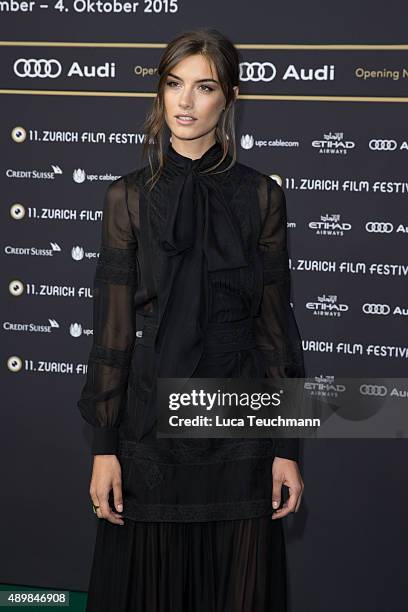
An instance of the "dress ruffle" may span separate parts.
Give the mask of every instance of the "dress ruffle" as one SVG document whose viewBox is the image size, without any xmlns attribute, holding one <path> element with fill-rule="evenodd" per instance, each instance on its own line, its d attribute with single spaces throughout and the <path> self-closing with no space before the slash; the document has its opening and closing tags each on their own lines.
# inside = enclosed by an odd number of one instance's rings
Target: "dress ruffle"
<svg viewBox="0 0 408 612">
<path fill-rule="evenodd" d="M 282 522 L 266 516 L 258 518 L 189 523 L 155 522 L 141 523 L 126 519 L 124 526 L 115 525 L 104 519 L 98 519 L 98 534 L 90 579 L 87 612 L 256 612 L 261 611 L 286 612 L 286 559 Z"/>
</svg>

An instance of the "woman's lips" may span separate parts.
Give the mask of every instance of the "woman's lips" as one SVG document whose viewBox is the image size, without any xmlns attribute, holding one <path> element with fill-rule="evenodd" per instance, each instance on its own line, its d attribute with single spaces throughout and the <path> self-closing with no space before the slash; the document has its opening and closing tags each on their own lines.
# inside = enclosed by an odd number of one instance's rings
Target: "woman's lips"
<svg viewBox="0 0 408 612">
<path fill-rule="evenodd" d="M 181 125 L 189 125 L 193 124 L 196 120 L 195 118 L 188 119 L 181 117 L 177 117 L 176 115 L 176 121 Z"/>
</svg>

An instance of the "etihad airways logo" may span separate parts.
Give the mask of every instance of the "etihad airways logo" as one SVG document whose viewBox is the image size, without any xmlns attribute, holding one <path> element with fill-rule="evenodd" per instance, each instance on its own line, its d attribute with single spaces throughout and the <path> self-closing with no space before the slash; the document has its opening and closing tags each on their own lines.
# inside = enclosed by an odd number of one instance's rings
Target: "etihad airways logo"
<svg viewBox="0 0 408 612">
<path fill-rule="evenodd" d="M 345 155 L 351 150 L 355 148 L 355 142 L 350 140 L 345 140 L 343 132 L 330 132 L 323 135 L 322 139 L 312 140 L 312 147 L 318 150 L 318 154 L 338 154 Z"/>
<path fill-rule="evenodd" d="M 14 74 L 20 78 L 29 78 L 33 79 L 38 78 L 42 79 L 47 78 L 55 79 L 62 75 L 63 71 L 63 67 L 60 61 L 54 58 L 43 59 L 41 58 L 19 58 L 14 62 L 13 67 Z M 115 62 L 106 62 L 100 65 L 82 65 L 78 62 L 73 62 L 64 74 L 63 77 L 76 77 L 92 79 L 93 78 L 114 78 L 116 75 L 116 66 Z"/>
<path fill-rule="evenodd" d="M 340 317 L 343 312 L 347 312 L 349 310 L 349 306 L 347 304 L 339 303 L 338 300 L 337 295 L 328 295 L 324 294 L 317 297 L 317 301 L 311 301 L 306 303 L 306 309 L 312 311 L 314 316 L 319 316 Z"/>
<path fill-rule="evenodd" d="M 320 216 L 320 221 L 310 221 L 308 225 L 309 229 L 315 230 L 316 235 L 330 235 L 335 236 L 344 235 L 344 232 L 351 230 L 352 225 L 349 223 L 340 221 L 341 217 L 340 214 L 326 214 Z"/>
<path fill-rule="evenodd" d="M 346 385 L 337 381 L 334 375 L 321 375 L 305 380 L 304 388 L 308 391 L 310 396 L 327 397 L 338 397 L 346 391 L 347 389 Z"/>
</svg>

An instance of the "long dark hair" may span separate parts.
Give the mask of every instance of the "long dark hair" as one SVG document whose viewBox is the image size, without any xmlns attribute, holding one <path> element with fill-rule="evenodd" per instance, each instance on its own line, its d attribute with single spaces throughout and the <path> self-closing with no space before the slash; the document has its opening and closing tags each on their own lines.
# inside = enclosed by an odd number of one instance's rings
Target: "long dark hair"
<svg viewBox="0 0 408 612">
<path fill-rule="evenodd" d="M 239 73 L 240 55 L 233 43 L 216 29 L 200 28 L 185 32 L 172 40 L 167 46 L 161 58 L 157 71 L 159 78 L 156 96 L 143 124 L 143 132 L 146 137 L 142 151 L 142 158 L 148 158 L 151 171 L 150 181 L 152 189 L 158 179 L 162 170 L 164 162 L 164 136 L 166 125 L 164 114 L 163 92 L 168 74 L 176 64 L 186 57 L 195 54 L 202 54 L 214 63 L 225 98 L 225 108 L 217 125 L 215 134 L 216 140 L 222 145 L 223 155 L 217 165 L 208 170 L 212 171 L 219 166 L 229 152 L 232 158 L 230 166 L 223 171 L 227 170 L 235 163 L 236 157 L 235 121 L 235 96 L 233 87 L 239 85 Z"/>
</svg>

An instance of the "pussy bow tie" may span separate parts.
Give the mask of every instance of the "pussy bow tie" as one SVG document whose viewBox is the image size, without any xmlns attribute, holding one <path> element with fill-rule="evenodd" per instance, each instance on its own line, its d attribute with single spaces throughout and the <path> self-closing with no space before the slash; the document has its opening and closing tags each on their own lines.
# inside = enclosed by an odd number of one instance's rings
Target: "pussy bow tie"
<svg viewBox="0 0 408 612">
<path fill-rule="evenodd" d="M 240 227 L 223 193 L 222 186 L 226 173 L 216 175 L 202 174 L 203 170 L 211 167 L 222 157 L 222 147 L 217 141 L 199 158 L 194 160 L 177 153 L 170 143 L 167 149 L 163 174 L 165 185 L 161 192 L 165 194 L 167 211 L 165 226 L 159 241 L 162 262 L 158 290 L 159 325 L 155 340 L 155 347 L 158 354 L 158 377 L 190 377 L 194 371 L 202 354 L 209 317 L 209 272 L 246 266 L 247 262 Z M 231 159 L 229 154 L 216 171 L 228 166 Z"/>
</svg>

